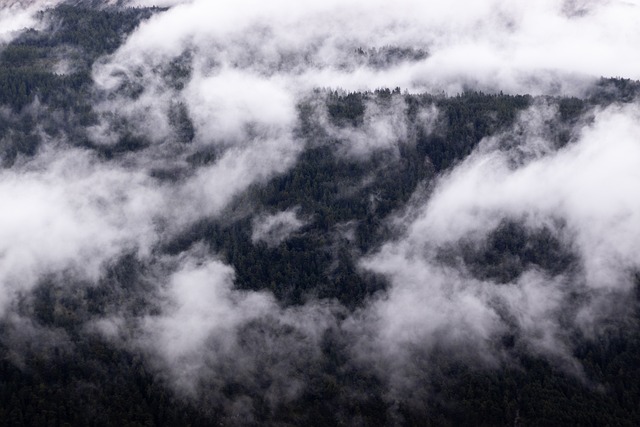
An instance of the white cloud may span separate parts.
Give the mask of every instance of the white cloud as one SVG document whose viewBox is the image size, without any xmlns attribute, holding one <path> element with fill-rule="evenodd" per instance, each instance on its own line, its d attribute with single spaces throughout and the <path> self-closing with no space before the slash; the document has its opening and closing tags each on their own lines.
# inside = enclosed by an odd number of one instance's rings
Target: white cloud
<svg viewBox="0 0 640 427">
<path fill-rule="evenodd" d="M 341 86 L 346 89 L 357 89 L 398 86 L 418 91 L 440 89 L 456 91 L 467 85 L 488 89 L 537 93 L 553 93 L 559 85 L 566 91 L 577 92 L 591 79 L 602 75 L 640 78 L 640 62 L 632 60 L 640 34 L 636 24 L 640 11 L 636 4 L 618 1 L 570 3 L 556 0 L 534 2 L 490 0 L 470 4 L 464 1 L 447 2 L 446 7 L 435 1 L 402 0 L 391 5 L 383 1 L 339 1 L 263 2 L 245 0 L 232 2 L 196 1 L 180 5 L 142 25 L 121 50 L 120 56 L 138 57 L 143 61 L 155 61 L 174 56 L 187 47 L 196 48 L 199 55 L 227 66 L 244 68 L 251 72 L 275 74 L 286 80 L 286 85 L 294 92 L 304 88 Z M 426 49 L 432 55 L 414 64 L 406 64 L 380 70 L 363 67 L 339 67 L 352 56 L 356 47 L 378 47 L 388 45 Z M 248 50 L 251 58 L 244 57 Z"/>
<path fill-rule="evenodd" d="M 270 293 L 234 289 L 234 272 L 231 267 L 207 255 L 203 247 L 197 247 L 173 260 L 165 260 L 171 272 L 165 283 L 161 277 L 162 301 L 159 313 L 145 316 L 132 339 L 125 343 L 134 348 L 143 349 L 177 388 L 192 395 L 213 393 L 218 402 L 225 400 L 220 389 L 228 381 L 239 383 L 254 389 L 262 389 L 267 402 L 275 406 L 282 402 L 295 398 L 304 387 L 304 377 L 300 375 L 300 368 L 307 372 L 322 356 L 319 345 L 325 331 L 335 325 L 336 308 L 330 303 L 311 302 L 303 307 L 281 308 Z M 109 335 L 122 335 L 122 323 L 105 318 L 99 325 Z M 260 382 L 257 378 L 269 378 L 266 384 Z"/>
<path fill-rule="evenodd" d="M 100 274 L 103 263 L 125 251 L 139 251 L 143 255 L 156 240 L 153 220 L 162 201 L 149 180 L 143 173 L 129 171 L 101 163 L 86 153 L 72 150 L 54 154 L 47 152 L 27 166 L 5 170 L 0 173 L 0 198 L 4 207 L 0 212 L 0 314 L 4 311 L 18 292 L 32 288 L 43 274 L 70 269 L 89 279 L 96 279 Z"/>
<path fill-rule="evenodd" d="M 0 6 L 0 43 L 7 43 L 13 40 L 24 29 L 37 27 L 39 24 L 36 18 L 37 12 L 54 6 L 61 2 L 61 0 L 49 0 L 45 1 L 39 0 L 5 0 Z"/>
<path fill-rule="evenodd" d="M 235 345 L 236 329 L 242 324 L 265 315 L 274 309 L 275 303 L 272 297 L 265 293 L 236 291 L 232 289 L 234 272 L 232 268 L 218 261 L 208 260 L 198 265 L 187 259 L 181 267 L 171 275 L 165 294 L 167 305 L 163 313 L 157 316 L 150 316 L 145 319 L 143 326 L 145 333 L 142 344 L 158 352 L 166 364 L 175 370 L 175 378 L 181 378 L 182 386 L 188 386 L 196 381 L 203 368 L 202 364 L 207 358 L 203 353 L 208 342 L 215 340 L 214 345 L 221 354 L 229 352 Z"/>
<path fill-rule="evenodd" d="M 407 108 L 403 96 L 398 94 L 391 97 L 387 105 L 382 105 L 373 101 L 366 102 L 361 126 L 350 126 L 336 127 L 326 124 L 330 136 L 339 140 L 342 144 L 338 150 L 338 156 L 357 159 L 367 159 L 374 151 L 393 150 L 397 153 L 398 145 L 407 141 L 408 134 L 407 127 Z"/>
<path fill-rule="evenodd" d="M 292 127 L 296 118 L 295 101 L 290 94 L 279 82 L 268 79 L 263 79 L 251 74 L 236 70 L 224 69 L 211 76 L 196 75 L 187 87 L 184 94 L 196 127 L 199 139 L 203 141 L 237 141 L 246 136 L 247 128 L 252 127 L 251 131 L 260 134 L 270 135 Z"/>
<path fill-rule="evenodd" d="M 251 238 L 252 242 L 264 242 L 270 246 L 276 246 L 286 239 L 305 225 L 306 221 L 298 217 L 297 209 L 291 209 L 270 215 L 262 215 L 254 218 Z"/>
</svg>

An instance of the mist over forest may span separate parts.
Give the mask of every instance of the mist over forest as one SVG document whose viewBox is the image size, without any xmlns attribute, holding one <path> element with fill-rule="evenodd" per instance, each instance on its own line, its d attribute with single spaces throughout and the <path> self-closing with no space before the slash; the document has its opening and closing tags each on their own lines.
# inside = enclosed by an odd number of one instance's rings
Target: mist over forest
<svg viewBox="0 0 640 427">
<path fill-rule="evenodd" d="M 633 0 L 450 1 L 272 0 L 4 0 L 0 5 L 0 425 L 13 426 L 335 426 L 453 426 L 640 425 L 640 2 Z"/>
</svg>

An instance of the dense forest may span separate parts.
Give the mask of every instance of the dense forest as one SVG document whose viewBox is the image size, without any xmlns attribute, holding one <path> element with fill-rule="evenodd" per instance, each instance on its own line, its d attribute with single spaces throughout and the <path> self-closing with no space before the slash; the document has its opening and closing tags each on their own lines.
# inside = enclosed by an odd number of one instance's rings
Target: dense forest
<svg viewBox="0 0 640 427">
<path fill-rule="evenodd" d="M 550 152 L 562 152 L 582 138 L 579 128 L 596 123 L 598 111 L 634 105 L 640 92 L 640 82 L 622 78 L 601 78 L 581 96 L 511 94 L 470 89 L 457 94 L 408 92 L 400 87 L 351 92 L 338 88 L 318 88 L 297 98 L 290 138 L 298 143 L 292 163 L 247 184 L 216 212 L 187 221 L 160 218 L 152 223 L 158 237 L 147 251 L 130 244 L 110 254 L 93 275 L 76 274 L 77 266 L 39 269 L 33 286 L 20 288 L 12 274 L 0 274 L 3 301 L 9 301 L 0 314 L 0 424 L 8 426 L 406 425 L 435 426 L 557 425 L 640 426 L 640 273 L 631 270 L 632 292 L 615 296 L 623 307 L 593 335 L 565 323 L 568 358 L 532 350 L 517 321 L 504 314 L 506 325 L 484 351 L 501 355 L 488 362 L 480 361 L 473 348 L 441 342 L 411 346 L 396 362 L 412 366 L 408 379 L 398 384 L 384 374 L 384 366 L 355 360 L 353 319 L 364 318 L 371 301 L 385 301 L 395 285 L 390 277 L 361 263 L 375 255 L 405 230 L 397 218 L 417 216 L 410 208 L 435 195 L 439 184 L 488 146 L 514 154 L 513 161 L 526 163 L 533 154 L 518 145 L 526 132 L 522 118 L 537 108 L 547 111 L 538 134 Z M 123 78 L 117 87 L 105 89 L 94 84 L 97 70 L 140 24 L 168 10 L 164 8 L 105 8 L 64 4 L 38 13 L 39 27 L 25 30 L 0 48 L 0 181 L 27 179 L 55 152 L 83 153 L 94 168 L 122 168 L 173 197 L 171 205 L 186 203 L 174 188 L 187 185 L 240 150 L 223 141 L 207 144 L 197 112 L 175 95 L 166 111 L 167 130 L 161 138 L 144 131 L 125 112 L 105 113 L 106 103 L 124 100 L 123 104 L 141 102 L 149 91 L 134 77 Z M 269 299 L 273 311 L 234 325 L 233 351 L 226 351 L 224 339 L 211 338 L 201 351 L 212 355 L 187 392 L 152 354 L 132 337 L 164 313 L 165 283 L 182 256 L 205 253 L 232 270 L 232 307 L 241 307 L 246 294 Z M 532 270 L 552 279 L 581 277 L 581 253 L 557 232 L 570 228 L 560 223 L 533 227 L 520 216 L 503 217 L 483 238 L 463 238 L 436 246 L 433 257 L 443 269 L 462 271 L 469 280 L 495 287 L 514 287 Z M 349 51 L 354 63 L 380 69 L 399 62 L 423 61 L 430 53 L 419 49 L 362 46 Z M 183 92 L 193 78 L 193 51 L 185 51 L 153 71 L 161 87 L 174 94 Z M 315 335 L 298 328 L 301 313 L 313 304 L 332 312 L 327 326 Z M 116 315 L 123 320 L 119 338 L 99 332 L 95 325 Z M 251 138 L 269 140 L 272 130 L 257 120 L 242 129 Z M 576 287 L 567 314 L 592 297 Z M 398 124 L 403 130 L 372 148 L 367 144 Z M 109 144 L 94 136 L 108 120 Z M 59 180 L 58 175 L 44 174 L 43 182 Z M 107 179 L 86 185 L 112 185 Z"/>
</svg>

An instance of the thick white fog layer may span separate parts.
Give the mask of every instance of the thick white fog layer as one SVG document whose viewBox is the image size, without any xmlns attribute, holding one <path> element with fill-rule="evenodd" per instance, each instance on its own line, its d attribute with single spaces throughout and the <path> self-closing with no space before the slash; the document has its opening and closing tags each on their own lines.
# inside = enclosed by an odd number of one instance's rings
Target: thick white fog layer
<svg viewBox="0 0 640 427">
<path fill-rule="evenodd" d="M 319 87 L 342 87 L 346 89 L 371 89 L 397 86 L 411 90 L 443 90 L 454 93 L 464 87 L 478 87 L 491 90 L 499 86 L 506 92 L 554 93 L 559 90 L 577 93 L 591 79 L 606 75 L 640 79 L 640 63 L 634 50 L 640 40 L 638 1 L 546 0 L 536 2 L 489 0 L 474 2 L 456 0 L 444 4 L 433 1 L 401 0 L 391 6 L 385 1 L 301 1 L 293 3 L 282 1 L 158 1 L 136 0 L 128 4 L 143 6 L 174 6 L 142 26 L 121 50 L 120 57 L 130 67 L 139 61 L 147 64 L 180 54 L 185 47 L 196 49 L 201 69 L 213 66 L 246 69 L 252 73 L 271 76 L 300 88 Z M 9 1 L 0 6 L 0 33 L 5 40 L 14 32 L 35 25 L 35 12 L 61 3 L 57 0 L 35 1 Z M 426 58 L 378 67 L 368 66 L 354 57 L 354 49 L 382 48 L 387 45 L 426 51 Z M 117 3 L 105 1 L 104 6 Z"/>
<path fill-rule="evenodd" d="M 640 14 L 637 1 L 567 1 L 547 0 L 535 2 L 489 0 L 476 2 L 458 1 L 446 2 L 403 0 L 395 2 L 392 7 L 385 1 L 301 1 L 294 4 L 282 1 L 265 2 L 244 0 L 240 1 L 187 1 L 145 24 L 130 39 L 118 56 L 127 67 L 135 67 L 136 62 L 151 63 L 178 55 L 185 48 L 195 49 L 199 69 L 204 72 L 238 67 L 274 83 L 279 81 L 294 90 L 317 87 L 338 87 L 355 90 L 397 86 L 414 91 L 445 91 L 454 93 L 465 87 L 532 93 L 578 93 L 590 79 L 606 76 L 640 77 L 640 65 L 635 48 L 640 40 L 640 31 L 637 24 Z M 425 51 L 427 57 L 381 66 L 372 66 L 354 54 L 356 49 L 382 48 L 386 45 Z"/>
<path fill-rule="evenodd" d="M 295 205 L 268 211 L 251 199 L 251 191 L 294 168 L 309 142 L 300 136 L 300 104 L 309 103 L 323 138 L 336 143 L 335 156 L 344 163 L 362 164 L 381 151 L 398 153 L 403 145 L 416 143 L 408 127 L 408 108 L 403 92 L 454 95 L 467 89 L 498 93 L 583 97 L 601 76 L 640 79 L 640 4 L 636 1 L 405 0 L 387 1 L 138 0 L 126 4 L 169 6 L 138 26 L 115 53 L 98 58 L 92 70 L 95 121 L 87 131 L 87 143 L 104 150 L 118 146 L 124 136 L 144 138 L 150 145 L 107 161 L 93 151 L 49 139 L 33 158 L 21 158 L 0 174 L 0 316 L 13 319 L 18 301 L 47 277 L 68 274 L 93 286 L 119 257 L 133 253 L 147 268 L 141 275 L 153 290 L 152 310 L 114 309 L 87 325 L 124 348 L 142 351 L 155 367 L 182 391 L 218 390 L 226 379 L 253 387 L 253 373 L 267 372 L 267 403 L 294 398 L 305 385 L 300 372 L 319 368 L 321 335 L 331 328 L 347 335 L 354 364 L 411 371 L 410 352 L 451 346 L 486 361 L 505 360 L 507 351 L 498 344 L 504 335 L 517 335 L 517 349 L 564 362 L 575 370 L 571 349 L 576 335 L 594 337 L 606 321 L 624 317 L 623 300 L 634 290 L 634 275 L 640 268 L 640 112 L 637 102 L 592 109 L 567 127 L 572 138 L 559 149 L 551 135 L 559 109 L 552 99 L 535 101 L 508 130 L 482 140 L 469 156 L 429 182 L 420 183 L 409 204 L 381 219 L 391 232 L 371 253 L 349 252 L 363 277 L 373 272 L 388 281 L 388 287 L 349 311 L 334 300 L 324 301 L 311 292 L 298 306 L 284 307 L 270 291 L 241 290 L 237 285 L 238 272 L 219 257 L 214 246 L 197 243 L 169 254 L 161 252 L 182 234 L 210 221 L 233 221 L 225 210 L 245 196 L 239 217 L 246 216 L 252 245 L 272 249 L 303 233 L 318 219 Z M 508 281 L 476 275 L 460 253 L 484 247 L 491 234 L 509 222 L 521 224 L 528 233 L 549 232 L 573 263 L 557 275 L 534 265 Z M 361 124 L 333 123 L 323 103 L 329 90 L 358 91 L 391 88 L 388 103 L 366 99 Z M 0 9 L 0 43 L 14 39 L 22 28 L 37 25 L 35 12 L 51 3 L 15 2 Z M 438 108 L 422 106 L 416 117 L 426 135 L 443 126 Z M 175 124 L 183 114 L 189 141 L 179 141 Z M 204 152 L 211 155 L 196 167 L 189 162 Z M 330 237 L 322 251 L 331 252 Z"/>
</svg>

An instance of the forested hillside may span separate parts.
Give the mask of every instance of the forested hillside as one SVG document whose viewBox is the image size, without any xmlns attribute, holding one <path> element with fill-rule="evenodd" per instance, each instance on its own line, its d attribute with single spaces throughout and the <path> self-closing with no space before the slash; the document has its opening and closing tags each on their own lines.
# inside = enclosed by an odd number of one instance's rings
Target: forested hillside
<svg viewBox="0 0 640 427">
<path fill-rule="evenodd" d="M 532 93 L 466 82 L 457 91 L 408 89 L 389 84 L 360 89 L 331 85 L 295 86 L 313 73 L 379 76 L 429 61 L 430 47 L 338 42 L 333 52 L 314 37 L 309 45 L 288 40 L 277 46 L 278 30 L 258 26 L 239 35 L 221 19 L 210 35 L 190 34 L 170 39 L 172 16 L 205 34 L 209 26 L 189 14 L 189 7 L 132 7 L 94 2 L 64 2 L 33 15 L 38 25 L 14 33 L 0 49 L 0 426 L 408 425 L 451 426 L 640 425 L 640 291 L 638 178 L 640 82 L 623 77 L 591 79 L 580 91 L 544 90 Z"/>
</svg>

